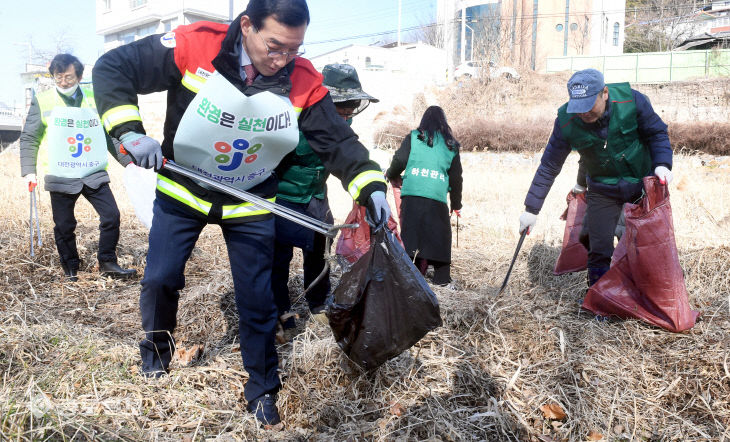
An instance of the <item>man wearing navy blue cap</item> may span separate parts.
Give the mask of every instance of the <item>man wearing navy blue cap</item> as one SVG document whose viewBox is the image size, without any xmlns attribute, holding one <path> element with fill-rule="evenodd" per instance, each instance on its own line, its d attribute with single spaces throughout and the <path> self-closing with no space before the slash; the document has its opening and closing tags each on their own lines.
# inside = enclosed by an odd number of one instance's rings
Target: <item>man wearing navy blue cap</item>
<svg viewBox="0 0 730 442">
<path fill-rule="evenodd" d="M 666 125 L 654 111 L 648 98 L 625 83 L 605 84 L 603 74 L 594 68 L 575 72 L 567 84 L 569 101 L 559 108 L 552 133 L 525 200 L 525 211 L 520 217 L 520 233 L 527 229 L 528 233 L 535 226 L 537 216 L 552 185 L 571 150 L 576 150 L 580 154 L 581 169 L 585 170 L 587 187 L 587 208 L 585 221 L 589 236 L 588 275 L 589 286 L 594 284 L 609 268 L 614 247 L 613 242 L 614 232 L 624 203 L 637 201 L 643 193 L 642 178 L 654 173 L 664 185 L 671 181 L 672 153 Z M 579 183 L 574 190 L 584 190 Z"/>
</svg>

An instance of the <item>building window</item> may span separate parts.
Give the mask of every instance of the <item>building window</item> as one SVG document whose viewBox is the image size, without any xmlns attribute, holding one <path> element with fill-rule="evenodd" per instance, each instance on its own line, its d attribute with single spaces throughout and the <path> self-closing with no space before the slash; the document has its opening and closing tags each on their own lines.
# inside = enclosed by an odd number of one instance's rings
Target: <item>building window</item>
<svg viewBox="0 0 730 442">
<path fill-rule="evenodd" d="M 147 4 L 147 0 L 129 0 L 130 4 L 130 9 L 138 8 Z"/>
<path fill-rule="evenodd" d="M 555 27 L 556 31 L 560 32 L 561 31 L 563 30 L 563 24 L 557 24 Z"/>
<path fill-rule="evenodd" d="M 137 28 L 136 35 L 136 39 L 137 39 L 156 33 L 158 24 L 157 23 L 153 23 L 146 26 L 141 27 Z"/>
<path fill-rule="evenodd" d="M 619 28 L 620 26 L 618 22 L 615 22 L 613 26 L 613 44 L 614 46 L 618 46 L 619 42 Z"/>
<path fill-rule="evenodd" d="M 133 32 L 126 32 L 128 33 L 120 34 L 119 37 L 119 42 L 120 40 L 122 44 L 132 43 L 131 42 L 135 41 L 135 33 Z"/>
<path fill-rule="evenodd" d="M 164 28 L 164 32 L 169 32 L 176 27 L 177 27 L 177 18 L 172 18 L 174 19 L 168 20 L 163 22 Z"/>
<path fill-rule="evenodd" d="M 110 11 L 111 9 L 111 0 L 102 0 L 103 6 L 103 10 L 106 11 Z"/>
</svg>

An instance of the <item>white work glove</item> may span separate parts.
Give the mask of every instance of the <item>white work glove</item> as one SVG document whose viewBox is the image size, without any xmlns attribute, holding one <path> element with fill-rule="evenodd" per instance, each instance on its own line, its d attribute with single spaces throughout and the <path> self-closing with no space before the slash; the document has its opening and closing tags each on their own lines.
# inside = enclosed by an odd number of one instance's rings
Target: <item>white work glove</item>
<svg viewBox="0 0 730 442">
<path fill-rule="evenodd" d="M 119 137 L 124 150 L 130 155 L 137 166 L 147 169 L 152 168 L 156 171 L 162 167 L 162 153 L 160 144 L 152 138 L 135 132 L 128 132 Z"/>
<path fill-rule="evenodd" d="M 37 178 L 35 174 L 31 173 L 24 176 L 22 177 L 24 178 L 29 189 L 33 186 L 37 185 Z"/>
<path fill-rule="evenodd" d="M 656 166 L 654 173 L 657 177 L 661 184 L 669 185 L 673 178 L 673 174 L 667 167 L 663 166 Z"/>
<path fill-rule="evenodd" d="M 575 184 L 574 188 L 572 190 L 573 193 L 577 195 L 578 194 L 584 193 L 586 191 L 586 187 L 582 186 L 578 184 Z"/>
<path fill-rule="evenodd" d="M 371 226 L 376 231 L 383 227 L 387 222 L 390 217 L 391 211 L 386 199 L 385 193 L 382 191 L 373 191 L 368 199 L 366 220 Z"/>
<path fill-rule="evenodd" d="M 529 234 L 536 223 L 537 217 L 535 214 L 525 211 L 520 216 L 519 220 L 520 224 L 519 233 L 522 234 L 527 228 L 527 234 Z"/>
</svg>

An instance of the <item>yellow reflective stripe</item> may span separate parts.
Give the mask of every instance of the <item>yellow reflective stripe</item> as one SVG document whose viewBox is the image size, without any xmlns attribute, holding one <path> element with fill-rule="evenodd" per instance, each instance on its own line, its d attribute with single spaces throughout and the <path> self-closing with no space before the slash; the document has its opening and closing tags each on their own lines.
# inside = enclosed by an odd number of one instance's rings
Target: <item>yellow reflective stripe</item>
<svg viewBox="0 0 730 442">
<path fill-rule="evenodd" d="M 295 112 L 297 117 L 298 118 L 301 113 L 303 109 L 304 108 L 298 107 L 293 106 Z"/>
<path fill-rule="evenodd" d="M 183 186 L 166 177 L 165 177 L 158 173 L 157 189 L 169 196 L 194 209 L 200 211 L 207 216 L 212 206 L 212 204 L 198 198 Z"/>
<path fill-rule="evenodd" d="M 181 82 L 185 87 L 194 92 L 197 93 L 200 89 L 205 83 L 206 79 L 202 77 L 192 73 L 186 70 L 185 74 Z"/>
<path fill-rule="evenodd" d="M 352 197 L 353 199 L 357 200 L 360 194 L 360 191 L 369 184 L 373 182 L 381 182 L 386 183 L 382 172 L 374 170 L 370 170 L 361 173 L 352 180 L 348 186 L 348 192 Z"/>
<path fill-rule="evenodd" d="M 107 111 L 102 117 L 103 124 L 106 130 L 109 131 L 114 127 L 120 124 L 130 121 L 142 121 L 137 105 L 121 105 L 113 108 Z"/>
<path fill-rule="evenodd" d="M 270 211 L 260 208 L 256 206 L 251 203 L 246 202 L 238 205 L 226 205 L 222 206 L 222 219 L 228 219 L 232 218 L 248 216 L 259 215 L 270 213 Z M 271 202 L 275 202 L 275 197 L 266 199 Z"/>
</svg>

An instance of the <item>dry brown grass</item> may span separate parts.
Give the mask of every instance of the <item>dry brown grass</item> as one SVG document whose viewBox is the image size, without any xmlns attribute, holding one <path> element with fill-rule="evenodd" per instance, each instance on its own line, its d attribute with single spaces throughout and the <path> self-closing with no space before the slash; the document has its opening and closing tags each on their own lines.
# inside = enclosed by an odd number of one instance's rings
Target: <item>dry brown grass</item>
<svg viewBox="0 0 730 442">
<path fill-rule="evenodd" d="M 412 104 L 410 113 L 406 110 L 392 119 L 383 118 L 375 136 L 376 144 L 384 148 L 392 149 L 398 147 L 404 136 L 417 126 L 428 104 L 438 104 L 444 109 L 455 136 L 462 146 L 462 151 L 539 152 L 544 148 L 551 133 L 557 109 L 566 99 L 565 85 L 570 75 L 564 73 L 547 75 L 529 72 L 518 82 L 501 78 L 490 80 L 471 79 L 434 91 L 433 103 L 428 103 L 423 95 L 417 96 Z M 730 123 L 726 122 L 727 101 L 724 92 L 730 84 L 727 78 L 661 85 L 631 85 L 649 97 L 656 111 L 669 126 L 670 141 L 676 152 L 730 155 Z"/>
<path fill-rule="evenodd" d="M 721 155 L 726 156 L 730 155 L 730 123 L 670 123 L 668 129 L 670 140 L 675 151 L 682 149 L 687 149 L 691 151 L 699 151 L 714 155 Z"/>
<path fill-rule="evenodd" d="M 702 311 L 704 320 L 688 333 L 673 334 L 633 321 L 598 323 L 577 307 L 584 290 L 584 275 L 552 276 L 550 272 L 558 251 L 563 225 L 558 219 L 575 175 L 575 157 L 570 157 L 515 267 L 508 291 L 497 301 L 493 297 L 502 280 L 517 241 L 517 219 L 537 161 L 533 155 L 464 153 L 465 199 L 458 248 L 454 249 L 454 274 L 459 290 L 435 289 L 441 303 L 444 326 L 431 333 L 410 350 L 370 374 L 359 373 L 347 363 L 327 328 L 307 319 L 291 343 L 279 347 L 283 384 L 278 403 L 286 425 L 274 431 L 259 430 L 244 410 L 241 391 L 246 377 L 238 351 L 232 282 L 221 235 L 215 226 L 206 227 L 187 266 L 187 287 L 182 291 L 176 338 L 182 346 L 204 345 L 203 356 L 189 367 L 176 367 L 168 378 L 149 382 L 138 375 L 137 341 L 141 338 L 138 305 L 139 283 L 105 280 L 94 271 L 97 230 L 93 209 L 83 200 L 77 206 L 79 246 L 84 263 L 79 284 L 62 283 L 52 236 L 48 194 L 40 195 L 44 246 L 34 260 L 27 255 L 27 200 L 17 168 L 17 153 L 2 154 L 0 197 L 3 201 L 0 230 L 0 439 L 23 440 L 490 440 L 586 440 L 591 432 L 612 440 L 730 440 L 730 280 L 730 207 L 728 163 L 709 158 L 679 157 L 675 165 L 676 181 L 671 188 L 677 239 L 692 306 Z M 137 223 L 122 189 L 120 167 L 113 166 L 113 189 L 123 211 L 120 261 L 143 271 L 147 232 Z M 335 181 L 329 187 L 336 217 L 341 220 L 351 207 L 348 198 Z M 546 419 L 539 407 L 556 403 L 568 414 L 562 421 Z M 292 289 L 301 292 L 301 274 L 293 267 Z"/>
</svg>

